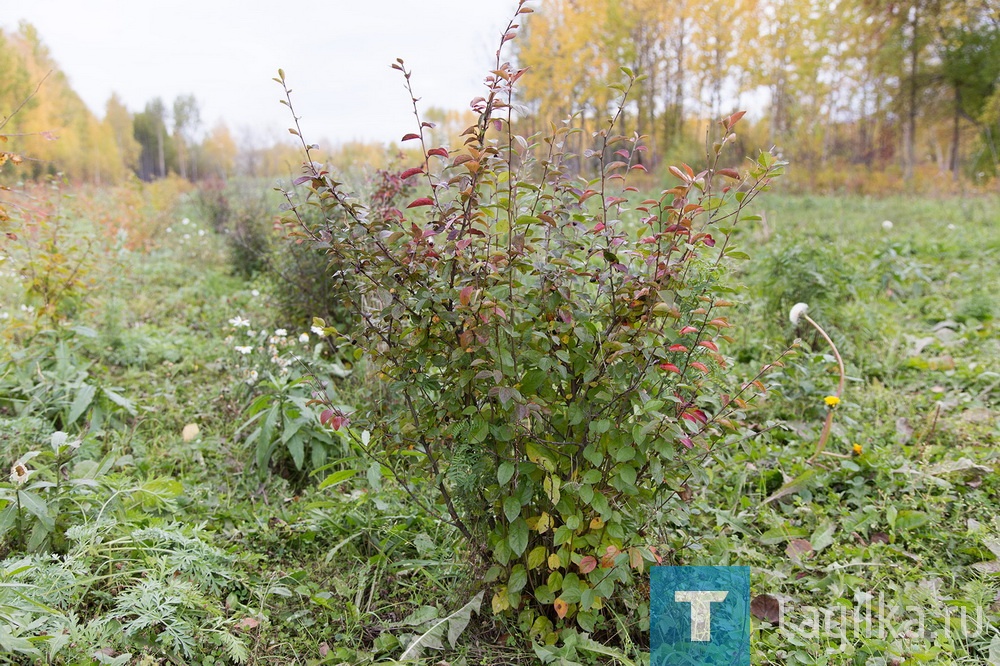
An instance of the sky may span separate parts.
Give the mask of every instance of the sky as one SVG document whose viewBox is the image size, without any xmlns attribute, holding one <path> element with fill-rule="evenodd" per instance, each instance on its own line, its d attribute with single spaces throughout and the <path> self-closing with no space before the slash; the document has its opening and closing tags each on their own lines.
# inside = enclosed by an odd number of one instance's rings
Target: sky
<svg viewBox="0 0 1000 666">
<path fill-rule="evenodd" d="M 100 118 L 113 91 L 132 112 L 141 111 L 149 100 L 160 96 L 169 106 L 178 95 L 194 94 L 200 105 L 203 131 L 223 119 L 237 138 L 267 143 L 286 132 L 292 122 L 273 77 L 283 68 L 306 139 L 311 142 L 394 141 L 414 129 L 413 111 L 400 74 L 389 66 L 399 57 L 414 71 L 412 80 L 422 108 L 466 109 L 471 98 L 484 94 L 482 80 L 494 66 L 496 44 L 516 8 L 516 0 L 325 0 L 309 3 L 253 0 L 0 0 L 0 28 L 13 31 L 22 19 L 34 25 L 73 88 Z"/>
</svg>

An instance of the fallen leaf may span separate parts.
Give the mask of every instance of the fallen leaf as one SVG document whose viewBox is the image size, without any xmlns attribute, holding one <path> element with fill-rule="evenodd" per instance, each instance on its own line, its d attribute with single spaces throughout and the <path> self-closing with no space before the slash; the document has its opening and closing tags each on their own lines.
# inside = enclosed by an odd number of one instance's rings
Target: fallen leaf
<svg viewBox="0 0 1000 666">
<path fill-rule="evenodd" d="M 813 552 L 812 544 L 808 540 L 802 539 L 793 539 L 788 544 L 785 551 L 787 556 L 796 562 L 800 561 L 803 555 Z"/>
<path fill-rule="evenodd" d="M 765 620 L 774 625 L 780 625 L 781 615 L 781 605 L 777 598 L 768 594 L 761 594 L 751 600 L 750 607 L 751 614 L 760 620 Z"/>
<path fill-rule="evenodd" d="M 182 433 L 182 438 L 184 442 L 189 442 L 195 439 L 198 435 L 200 431 L 199 427 L 196 423 L 192 423 L 184 426 Z"/>
</svg>

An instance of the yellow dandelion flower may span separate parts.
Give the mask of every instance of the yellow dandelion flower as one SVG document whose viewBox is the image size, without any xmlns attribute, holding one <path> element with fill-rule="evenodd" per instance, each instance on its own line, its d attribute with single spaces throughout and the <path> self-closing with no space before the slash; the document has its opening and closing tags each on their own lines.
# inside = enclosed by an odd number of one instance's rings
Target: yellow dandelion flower
<svg viewBox="0 0 1000 666">
<path fill-rule="evenodd" d="M 855 443 L 852 448 L 853 454 L 856 456 L 860 456 L 863 452 L 863 448 L 861 444 Z"/>
<path fill-rule="evenodd" d="M 831 395 L 825 397 L 824 400 L 825 404 L 829 407 L 836 407 L 840 402 L 840 398 L 836 396 Z"/>
</svg>

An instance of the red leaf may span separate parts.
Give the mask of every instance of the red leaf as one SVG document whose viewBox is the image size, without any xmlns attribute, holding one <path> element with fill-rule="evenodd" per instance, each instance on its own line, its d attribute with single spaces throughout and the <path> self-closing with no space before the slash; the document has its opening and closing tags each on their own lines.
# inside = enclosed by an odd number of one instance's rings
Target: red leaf
<svg viewBox="0 0 1000 666">
<path fill-rule="evenodd" d="M 408 209 L 423 206 L 430 206 L 434 205 L 434 200 L 430 198 L 426 197 L 416 199 L 406 206 Z"/>
<path fill-rule="evenodd" d="M 678 441 L 686 448 L 689 449 L 693 448 L 694 443 L 692 442 L 694 441 L 689 438 L 682 438 Z"/>
<path fill-rule="evenodd" d="M 695 332 L 699 332 L 697 328 L 693 326 L 686 326 L 679 331 L 680 335 L 685 335 L 689 333 Z"/>
<path fill-rule="evenodd" d="M 423 168 L 421 167 L 413 167 L 402 172 L 399 176 L 400 179 L 405 180 L 410 177 L 415 175 L 424 173 Z"/>
<path fill-rule="evenodd" d="M 702 242 L 709 247 L 714 247 L 716 243 L 714 239 L 710 234 L 706 234 L 702 239 Z"/>
<path fill-rule="evenodd" d="M 593 189 L 588 189 L 581 194 L 580 199 L 580 203 L 584 202 L 589 198 L 599 193 Z"/>
<path fill-rule="evenodd" d="M 597 568 L 597 560 L 592 556 L 584 556 L 581 560 L 578 566 L 580 573 L 587 574 Z"/>
<path fill-rule="evenodd" d="M 709 340 L 703 340 L 699 342 L 698 341 L 698 345 L 709 349 L 713 351 L 719 351 L 718 346 L 713 342 Z"/>
<path fill-rule="evenodd" d="M 699 370 L 703 373 L 707 374 L 709 371 L 706 365 L 700 362 L 696 361 L 691 363 L 690 366 Z"/>
<path fill-rule="evenodd" d="M 401 141 L 405 142 L 406 141 L 417 139 L 420 139 L 420 135 L 415 133 L 408 133 L 402 137 Z"/>
<path fill-rule="evenodd" d="M 471 300 L 471 298 L 474 288 L 471 284 L 462 289 L 460 293 L 460 303 L 464 306 L 468 306 Z"/>
<path fill-rule="evenodd" d="M 326 409 L 321 413 L 320 418 L 320 422 L 324 425 L 328 424 L 331 419 L 335 416 L 335 412 L 331 409 Z"/>
<path fill-rule="evenodd" d="M 429 156 L 437 156 L 445 158 L 449 158 L 449 151 L 445 148 L 441 147 L 429 150 L 427 154 L 429 158 Z"/>
<path fill-rule="evenodd" d="M 724 124 L 725 128 L 729 130 L 745 115 L 746 111 L 738 111 L 726 119 L 725 118 Z"/>
<path fill-rule="evenodd" d="M 596 233 L 600 232 L 604 230 L 606 225 L 602 222 L 598 222 L 594 227 L 593 231 Z"/>
<path fill-rule="evenodd" d="M 679 368 L 675 365 L 666 361 L 665 363 L 659 364 L 659 368 L 665 371 L 672 372 L 680 374 Z"/>
<path fill-rule="evenodd" d="M 669 347 L 669 351 L 676 352 L 685 352 L 689 351 L 685 345 L 679 344 L 674 344 Z"/>
<path fill-rule="evenodd" d="M 726 176 L 735 180 L 739 180 L 741 178 L 739 173 L 736 169 L 730 168 L 719 169 L 717 173 L 721 175 Z"/>
</svg>

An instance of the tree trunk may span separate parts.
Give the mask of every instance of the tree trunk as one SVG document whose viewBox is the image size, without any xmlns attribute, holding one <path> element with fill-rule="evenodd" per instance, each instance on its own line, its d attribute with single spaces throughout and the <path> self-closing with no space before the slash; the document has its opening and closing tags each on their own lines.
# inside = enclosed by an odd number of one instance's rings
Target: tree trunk
<svg viewBox="0 0 1000 666">
<path fill-rule="evenodd" d="M 954 112 L 950 163 L 953 179 L 956 183 L 959 179 L 960 159 L 960 126 L 961 104 L 961 88 L 956 85 L 955 90 L 955 105 Z"/>
<path fill-rule="evenodd" d="M 904 153 L 904 177 L 906 181 L 912 180 L 916 159 L 916 152 L 915 147 L 916 139 L 917 99 L 917 80 L 919 56 L 919 41 L 918 37 L 919 21 L 919 9 L 915 3 L 912 8 L 910 58 L 910 76 L 909 105 L 907 123 L 904 133 L 906 141 Z"/>
</svg>

